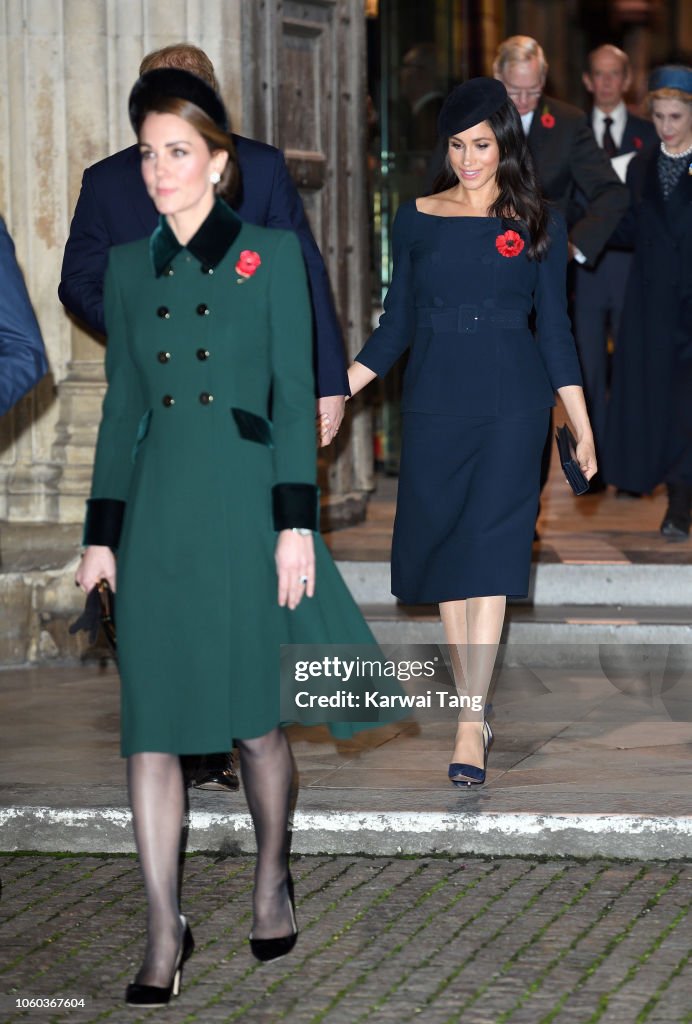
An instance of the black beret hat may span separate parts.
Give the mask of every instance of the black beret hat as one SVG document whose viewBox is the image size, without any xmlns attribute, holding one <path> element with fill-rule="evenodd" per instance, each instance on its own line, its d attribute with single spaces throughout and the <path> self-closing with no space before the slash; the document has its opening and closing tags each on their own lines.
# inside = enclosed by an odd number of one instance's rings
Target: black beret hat
<svg viewBox="0 0 692 1024">
<path fill-rule="evenodd" d="M 134 130 L 138 132 L 142 122 L 149 112 L 158 110 L 162 99 L 176 98 L 185 100 L 194 104 L 210 117 L 217 127 L 224 131 L 229 131 L 228 117 L 222 100 L 213 88 L 200 77 L 183 69 L 166 67 L 153 69 L 142 74 L 132 88 L 129 99 L 129 117 Z"/>
<path fill-rule="evenodd" d="M 486 77 L 478 77 L 469 80 L 454 88 L 443 103 L 438 119 L 438 128 L 440 135 L 450 137 L 486 120 L 500 108 L 509 99 L 504 84 L 497 79 Z"/>
</svg>

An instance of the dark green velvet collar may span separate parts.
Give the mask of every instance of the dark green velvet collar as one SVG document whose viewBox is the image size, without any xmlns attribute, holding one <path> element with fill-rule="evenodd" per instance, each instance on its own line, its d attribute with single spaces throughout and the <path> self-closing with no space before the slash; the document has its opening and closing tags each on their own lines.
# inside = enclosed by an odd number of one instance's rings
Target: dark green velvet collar
<svg viewBox="0 0 692 1024">
<path fill-rule="evenodd" d="M 159 224 L 150 238 L 150 253 L 156 276 L 160 277 L 169 267 L 173 260 L 184 247 L 201 263 L 202 267 L 213 269 L 219 264 L 237 237 L 242 227 L 242 221 L 223 200 L 217 198 L 211 212 L 186 246 L 181 246 L 164 215 L 160 215 Z"/>
</svg>

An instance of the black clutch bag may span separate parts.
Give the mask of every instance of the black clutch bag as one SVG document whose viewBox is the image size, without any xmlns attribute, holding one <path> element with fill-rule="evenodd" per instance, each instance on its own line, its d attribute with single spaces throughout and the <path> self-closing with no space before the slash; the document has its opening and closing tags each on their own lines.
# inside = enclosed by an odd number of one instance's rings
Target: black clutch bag
<svg viewBox="0 0 692 1024">
<path fill-rule="evenodd" d="M 564 425 L 556 429 L 556 439 L 561 465 L 567 481 L 575 495 L 580 495 L 589 490 L 589 482 L 582 472 L 576 458 L 576 441 L 568 426 Z"/>
<path fill-rule="evenodd" d="M 85 608 L 82 614 L 69 628 L 69 633 L 73 635 L 81 630 L 87 631 L 89 643 L 93 646 L 97 640 L 99 628 L 101 628 L 109 646 L 114 654 L 116 650 L 115 613 L 115 596 L 106 580 L 102 580 L 87 594 Z"/>
</svg>

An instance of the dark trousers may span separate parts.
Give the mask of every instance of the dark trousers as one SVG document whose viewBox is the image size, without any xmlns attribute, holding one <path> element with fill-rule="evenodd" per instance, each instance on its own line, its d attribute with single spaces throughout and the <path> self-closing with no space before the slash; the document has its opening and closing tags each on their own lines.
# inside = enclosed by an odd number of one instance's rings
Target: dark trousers
<svg viewBox="0 0 692 1024">
<path fill-rule="evenodd" d="M 581 266 L 575 266 L 572 318 L 573 328 L 583 374 L 585 398 L 594 435 L 597 458 L 605 440 L 608 391 L 608 336 L 612 337 L 617 343 L 628 275 L 631 263 L 631 254 L 617 251 L 607 251 L 594 269 Z"/>
</svg>

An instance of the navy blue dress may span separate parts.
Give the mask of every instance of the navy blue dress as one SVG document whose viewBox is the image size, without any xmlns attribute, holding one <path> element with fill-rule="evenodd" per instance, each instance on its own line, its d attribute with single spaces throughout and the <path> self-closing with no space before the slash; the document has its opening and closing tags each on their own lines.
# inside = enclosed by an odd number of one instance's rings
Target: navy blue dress
<svg viewBox="0 0 692 1024">
<path fill-rule="evenodd" d="M 508 247 L 506 230 L 521 232 L 516 223 L 488 217 L 442 217 L 420 213 L 413 200 L 400 206 L 393 227 L 394 271 L 380 323 L 355 359 L 382 376 L 410 346 L 402 399 L 402 457 L 392 549 L 392 592 L 406 603 L 429 603 L 492 595 L 524 596 L 528 591 L 532 539 L 538 505 L 541 455 L 556 388 L 581 384 L 581 374 L 566 307 L 567 234 L 563 218 L 554 214 L 550 228 L 551 246 L 542 261 L 529 260 L 521 239 Z M 527 325 L 533 307 L 536 311 L 536 335 Z"/>
</svg>

